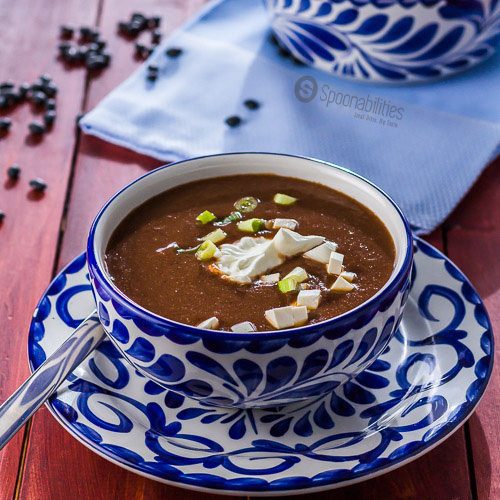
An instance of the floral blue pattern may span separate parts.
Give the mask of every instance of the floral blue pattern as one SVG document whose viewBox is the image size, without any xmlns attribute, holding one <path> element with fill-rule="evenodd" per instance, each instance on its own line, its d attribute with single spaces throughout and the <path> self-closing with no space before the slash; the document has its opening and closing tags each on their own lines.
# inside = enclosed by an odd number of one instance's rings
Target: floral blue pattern
<svg viewBox="0 0 500 500">
<path fill-rule="evenodd" d="M 327 0 L 316 2 L 308 0 L 266 0 L 267 7 L 273 16 L 272 26 L 281 43 L 299 60 L 340 76 L 365 80 L 397 82 L 414 81 L 445 76 L 474 65 L 491 55 L 495 50 L 500 30 L 500 4 L 495 0 L 466 0 L 459 2 L 439 2 L 435 0 Z"/>
<path fill-rule="evenodd" d="M 337 388 L 332 384 L 328 393 L 291 405 L 251 410 L 219 408 L 200 403 L 161 387 L 139 373 L 126 361 L 110 340 L 106 340 L 69 378 L 50 400 L 48 407 L 65 428 L 97 453 L 149 477 L 205 489 L 241 492 L 282 492 L 337 486 L 401 464 L 418 455 L 450 434 L 472 411 L 485 390 L 493 364 L 493 339 L 489 319 L 480 298 L 462 273 L 438 251 L 417 238 L 415 261 L 407 309 L 398 330 L 377 360 L 354 379 Z M 61 272 L 46 292 L 34 314 L 29 337 L 30 362 L 34 370 L 71 332 L 74 324 L 86 316 L 94 307 L 83 254 Z M 333 359 L 320 349 L 314 349 L 292 376 L 306 377 L 322 368 L 326 360 L 332 365 L 352 356 L 353 346 L 346 340 Z M 247 373 L 255 373 L 250 356 L 235 363 L 234 371 L 239 378 L 238 387 L 251 395 L 260 381 Z M 139 357 L 148 357 L 148 345 L 133 343 L 133 354 Z M 358 346 L 355 355 L 361 356 L 371 343 L 368 337 L 366 347 Z M 115 338 L 124 338 L 124 331 L 117 325 Z M 228 377 L 215 365 L 211 365 L 213 373 Z M 197 355 L 191 355 L 196 363 L 206 363 Z"/>
</svg>

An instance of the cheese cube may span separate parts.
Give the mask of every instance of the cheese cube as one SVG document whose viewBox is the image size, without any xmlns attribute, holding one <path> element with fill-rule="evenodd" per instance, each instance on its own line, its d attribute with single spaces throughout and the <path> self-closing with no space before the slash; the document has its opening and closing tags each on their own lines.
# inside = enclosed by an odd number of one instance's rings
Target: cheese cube
<svg viewBox="0 0 500 500">
<path fill-rule="evenodd" d="M 327 272 L 330 274 L 335 274 L 340 275 L 342 271 L 342 265 L 344 257 L 344 255 L 333 251 L 330 255 L 328 264 L 327 268 Z"/>
<path fill-rule="evenodd" d="M 281 228 L 276 234 L 273 239 L 273 244 L 277 251 L 284 256 L 290 257 L 307 251 L 323 243 L 324 239 L 323 237 L 311 235 L 305 236 L 300 235 L 300 234 L 285 228 Z"/>
<path fill-rule="evenodd" d="M 307 280 L 308 279 L 308 275 L 306 271 L 302 268 L 300 267 L 296 267 L 289 273 L 283 279 L 292 278 L 298 283 L 300 283 Z"/>
<path fill-rule="evenodd" d="M 254 324 L 248 321 L 246 321 L 234 325 L 231 327 L 231 331 L 237 333 L 248 333 L 255 332 L 256 328 Z"/>
<path fill-rule="evenodd" d="M 280 273 L 273 273 L 275 274 L 264 275 L 260 278 L 263 283 L 273 284 L 278 282 L 280 279 Z"/>
<path fill-rule="evenodd" d="M 274 328 L 279 329 L 289 328 L 300 325 L 306 322 L 308 318 L 307 308 L 304 306 L 285 306 L 285 307 L 270 309 L 265 311 L 265 318 Z"/>
<path fill-rule="evenodd" d="M 331 288 L 332 291 L 338 293 L 344 293 L 352 291 L 355 287 L 355 285 L 349 282 L 339 275 L 336 280 L 333 284 Z"/>
<path fill-rule="evenodd" d="M 338 246 L 337 244 L 333 242 L 328 241 L 314 248 L 303 254 L 303 257 L 313 260 L 320 263 L 327 264 L 329 263 L 330 255 L 331 253 L 336 251 Z"/>
<path fill-rule="evenodd" d="M 344 278 L 347 281 L 351 283 L 355 280 L 357 276 L 356 273 L 352 272 L 343 271 L 342 273 L 341 271 L 340 277 Z"/>
<path fill-rule="evenodd" d="M 297 297 L 297 302 L 296 300 L 298 306 L 305 306 L 309 310 L 313 310 L 318 308 L 321 295 L 321 291 L 317 289 L 310 290 L 304 290 L 300 291 Z"/>
<path fill-rule="evenodd" d="M 218 329 L 219 325 L 219 321 L 217 317 L 212 317 L 208 319 L 204 321 L 203 321 L 196 326 L 199 328 L 211 330 L 215 330 Z"/>
<path fill-rule="evenodd" d="M 295 219 L 275 218 L 273 222 L 273 229 L 286 228 L 292 230 L 292 231 L 296 229 L 298 225 L 298 223 Z"/>
</svg>

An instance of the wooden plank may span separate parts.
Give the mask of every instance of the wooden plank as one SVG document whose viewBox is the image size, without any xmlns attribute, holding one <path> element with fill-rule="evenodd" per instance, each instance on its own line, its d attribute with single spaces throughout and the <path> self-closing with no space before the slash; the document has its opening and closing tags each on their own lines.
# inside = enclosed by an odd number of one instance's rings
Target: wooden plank
<svg viewBox="0 0 500 500">
<path fill-rule="evenodd" d="M 446 236 L 449 255 L 470 279 L 484 300 L 496 335 L 496 341 L 499 342 L 500 318 L 500 261 L 499 257 L 500 237 L 500 159 L 489 167 L 470 194 L 458 208 L 451 219 L 452 225 Z M 499 359 L 497 353 L 496 358 L 497 368 L 492 377 L 490 385 L 477 410 L 468 423 L 471 447 L 470 452 L 476 481 L 477 495 L 479 499 L 500 498 L 500 439 L 498 431 L 498 412 L 500 397 L 500 380 L 498 376 L 498 367 Z"/>
<path fill-rule="evenodd" d="M 42 0 L 0 0 L 1 47 L 0 52 L 0 80 L 11 79 L 16 83 L 32 82 L 42 73 L 46 72 L 52 75 L 60 90 L 58 98 L 58 117 L 53 131 L 37 144 L 27 139 L 27 125 L 34 118 L 29 104 L 24 104 L 12 112 L 5 113 L 13 119 L 11 131 L 0 139 L 1 178 L 0 185 L 0 209 L 6 212 L 6 218 L 0 226 L 0 283 L 1 287 L 0 318 L 0 402 L 4 401 L 28 374 L 26 351 L 27 331 L 31 315 L 39 297 L 51 278 L 74 145 L 74 119 L 79 110 L 84 90 L 82 75 L 66 71 L 55 59 L 59 24 L 64 21 L 89 23 L 96 17 L 97 1 L 68 0 L 64 2 L 46 2 Z M 12 498 L 16 481 L 22 440 L 22 431 L 0 454 L 0 499 Z M 28 181 L 35 176 L 43 177 L 49 185 L 45 196 L 35 196 L 29 191 Z M 16 184 L 6 181 L 5 171 L 11 163 L 19 163 L 22 169 L 21 179 Z"/>
<path fill-rule="evenodd" d="M 199 497 L 199 493 L 179 490 L 144 478 L 116 466 L 89 451 L 59 426 L 46 409 L 42 409 L 35 417 L 26 458 L 26 463 L 19 498 L 40 500 L 49 499 L 77 498 L 81 500 L 89 500 L 113 498 L 177 498 L 180 494 L 187 499 Z M 74 181 L 67 218 L 67 227 L 62 246 L 59 267 L 84 250 L 86 235 L 91 221 L 102 204 L 118 189 L 147 170 L 159 166 L 160 162 L 105 143 L 91 137 L 82 137 L 75 169 Z M 138 64 L 133 57 L 133 43 L 125 41 L 115 34 L 117 20 L 126 19 L 134 9 L 149 15 L 158 14 L 163 16 L 163 33 L 169 32 L 195 11 L 203 2 L 199 0 L 190 2 L 130 1 L 126 5 L 120 0 L 113 0 L 105 3 L 102 13 L 101 29 L 114 57 L 112 67 L 89 85 L 88 109 L 92 108 L 97 102 L 128 75 Z"/>
</svg>

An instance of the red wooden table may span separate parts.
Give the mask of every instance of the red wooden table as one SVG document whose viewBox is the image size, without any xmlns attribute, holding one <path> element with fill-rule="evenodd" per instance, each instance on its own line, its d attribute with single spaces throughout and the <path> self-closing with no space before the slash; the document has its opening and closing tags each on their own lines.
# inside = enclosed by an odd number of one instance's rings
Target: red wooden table
<svg viewBox="0 0 500 500">
<path fill-rule="evenodd" d="M 29 106 L 23 105 L 14 111 L 12 131 L 0 141 L 0 169 L 3 176 L 9 164 L 18 163 L 22 166 L 22 179 L 16 184 L 0 182 L 0 209 L 8 213 L 0 228 L 0 402 L 4 400 L 28 374 L 26 350 L 28 324 L 37 300 L 56 271 L 82 250 L 90 222 L 102 203 L 119 188 L 146 171 L 159 165 L 157 161 L 79 134 L 75 127 L 75 116 L 93 107 L 138 65 L 133 56 L 133 44 L 116 35 L 116 22 L 127 18 L 134 10 L 163 15 L 162 31 L 167 34 L 198 9 L 204 0 L 15 0 L 0 0 L 0 80 L 32 81 L 43 72 L 51 73 L 60 88 L 58 99 L 58 118 L 53 131 L 38 144 L 26 140 L 26 129 L 31 117 Z M 166 486 L 128 472 L 104 460 L 85 448 L 59 426 L 43 407 L 28 426 L 0 453 L 0 498 L 46 499 L 169 498 L 196 498 L 201 494 Z M 489 389 L 471 419 L 445 442 L 421 458 L 389 474 L 330 493 L 311 495 L 317 498 L 373 498 L 500 499 L 500 443 L 498 438 L 500 381 L 495 373 Z M 500 174 L 498 161 L 486 170 L 471 191 L 444 224 L 426 239 L 445 251 L 472 280 L 484 299 L 495 328 L 500 331 L 500 261 Z M 56 59 L 58 26 L 62 24 L 99 26 L 113 55 L 112 68 L 89 80 L 84 69 L 66 69 Z M 41 175 L 50 185 L 44 196 L 34 196 L 28 187 L 28 179 Z"/>
</svg>

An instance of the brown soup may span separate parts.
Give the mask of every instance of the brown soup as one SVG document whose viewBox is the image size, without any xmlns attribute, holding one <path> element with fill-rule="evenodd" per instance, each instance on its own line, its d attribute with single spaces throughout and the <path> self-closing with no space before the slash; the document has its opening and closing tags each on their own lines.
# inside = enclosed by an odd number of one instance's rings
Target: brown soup
<svg viewBox="0 0 500 500">
<path fill-rule="evenodd" d="M 395 260 L 394 243 L 387 229 L 375 214 L 353 199 L 322 185 L 297 179 L 270 175 L 238 175 L 192 182 L 169 190 L 147 201 L 128 215 L 113 233 L 106 250 L 105 258 L 108 271 L 116 286 L 136 303 L 161 316 L 184 324 L 195 325 L 213 316 L 218 317 L 220 330 L 229 330 L 233 324 L 250 321 L 259 331 L 274 330 L 264 316 L 266 310 L 294 304 L 301 288 L 321 289 L 321 300 L 317 309 L 308 311 L 308 324 L 330 319 L 354 308 L 373 296 L 387 281 L 392 273 Z M 199 245 L 201 238 L 217 228 L 214 224 L 235 211 L 234 202 L 250 195 L 260 202 L 251 213 L 242 213 L 243 219 L 257 218 L 270 222 L 276 218 L 293 219 L 299 223 L 295 231 L 301 235 L 317 235 L 338 244 L 337 252 L 344 255 L 343 269 L 356 274 L 353 289 L 346 293 L 333 293 L 330 288 L 338 276 L 327 273 L 327 265 L 304 257 L 299 253 L 264 274 L 280 273 L 281 279 L 298 266 L 307 271 L 308 279 L 297 286 L 297 290 L 283 294 L 276 283 L 263 283 L 259 278 L 248 284 L 240 284 L 223 278 L 220 273 L 214 272 L 214 259 L 200 261 L 194 252 L 178 252 Z M 256 234 L 243 233 L 238 227 L 238 220 L 220 227 L 228 236 L 216 246 L 237 242 L 244 236 L 273 238 L 277 230 L 264 228 Z M 298 199 L 292 205 L 280 205 L 272 201 L 276 193 L 284 193 Z M 196 223 L 196 217 L 207 209 L 219 218 L 205 224 Z"/>
</svg>

